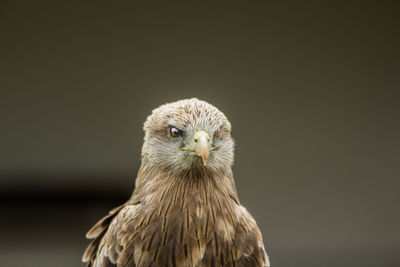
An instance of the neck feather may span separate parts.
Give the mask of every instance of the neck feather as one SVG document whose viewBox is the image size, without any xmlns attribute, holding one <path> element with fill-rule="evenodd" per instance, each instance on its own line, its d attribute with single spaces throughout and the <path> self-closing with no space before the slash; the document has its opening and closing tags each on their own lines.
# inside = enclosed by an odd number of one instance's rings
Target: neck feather
<svg viewBox="0 0 400 267">
<path fill-rule="evenodd" d="M 136 187 L 134 193 L 134 195 L 152 194 L 157 192 L 161 194 L 166 190 L 178 190 L 179 187 L 191 188 L 199 192 L 205 190 L 211 192 L 218 191 L 219 193 L 231 198 L 238 202 L 237 192 L 231 169 L 226 170 L 212 171 L 203 167 L 186 170 L 166 169 L 161 169 L 156 166 L 149 164 L 144 157 L 136 180 Z"/>
</svg>

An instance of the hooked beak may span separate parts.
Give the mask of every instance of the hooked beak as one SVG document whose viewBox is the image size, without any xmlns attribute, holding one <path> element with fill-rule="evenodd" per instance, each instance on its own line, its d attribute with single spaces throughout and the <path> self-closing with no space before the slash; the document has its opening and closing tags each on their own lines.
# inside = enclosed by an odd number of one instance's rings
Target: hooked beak
<svg viewBox="0 0 400 267">
<path fill-rule="evenodd" d="M 193 137 L 194 143 L 194 147 L 181 147 L 176 149 L 183 151 L 188 151 L 196 155 L 201 157 L 203 162 L 203 165 L 206 166 L 208 158 L 210 151 L 214 150 L 216 148 L 209 145 L 210 139 L 209 134 L 205 131 L 201 130 L 201 131 L 196 132 Z"/>
<path fill-rule="evenodd" d="M 209 147 L 210 138 L 208 133 L 204 131 L 199 131 L 195 133 L 193 137 L 195 143 L 194 150 L 195 153 L 202 158 L 203 164 L 205 166 L 206 166 L 209 154 L 209 153 L 212 148 Z"/>
</svg>

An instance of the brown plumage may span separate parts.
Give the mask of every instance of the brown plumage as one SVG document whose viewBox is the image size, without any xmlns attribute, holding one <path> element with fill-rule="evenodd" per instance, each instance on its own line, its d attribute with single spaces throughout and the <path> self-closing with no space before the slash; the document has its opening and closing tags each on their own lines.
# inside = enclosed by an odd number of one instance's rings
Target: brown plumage
<svg viewBox="0 0 400 267">
<path fill-rule="evenodd" d="M 196 266 L 200 267 L 213 266 L 269 266 L 269 261 L 264 249 L 261 234 L 254 219 L 239 202 L 231 169 L 233 162 L 233 141 L 230 134 L 231 126 L 225 115 L 213 106 L 203 101 L 194 98 L 163 105 L 153 111 L 144 124 L 145 136 L 142 151 L 142 163 L 136 181 L 136 187 L 131 197 L 125 204 L 110 211 L 108 215 L 95 224 L 86 235 L 92 241 L 84 253 L 82 260 L 90 266 Z"/>
</svg>

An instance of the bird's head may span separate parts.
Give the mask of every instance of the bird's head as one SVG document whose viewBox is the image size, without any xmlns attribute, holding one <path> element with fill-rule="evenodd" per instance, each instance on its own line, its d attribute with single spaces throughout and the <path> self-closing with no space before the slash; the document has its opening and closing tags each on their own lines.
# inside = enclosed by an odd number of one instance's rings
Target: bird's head
<svg viewBox="0 0 400 267">
<path fill-rule="evenodd" d="M 145 136 L 142 151 L 142 155 L 151 165 L 170 170 L 185 171 L 198 168 L 216 171 L 228 168 L 233 164 L 233 155 L 234 143 L 230 133 L 231 125 L 225 115 L 215 107 L 204 101 L 193 98 L 163 105 L 153 110 L 152 114 L 148 117 L 144 125 Z"/>
</svg>

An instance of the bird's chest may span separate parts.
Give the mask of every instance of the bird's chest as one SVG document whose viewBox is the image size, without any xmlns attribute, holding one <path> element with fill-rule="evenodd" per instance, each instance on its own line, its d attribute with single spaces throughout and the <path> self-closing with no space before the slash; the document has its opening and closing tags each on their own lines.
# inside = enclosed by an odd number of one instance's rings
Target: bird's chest
<svg viewBox="0 0 400 267">
<path fill-rule="evenodd" d="M 228 200 L 219 195 L 209 196 L 205 196 L 190 194 L 186 194 L 184 198 L 179 199 L 172 197 L 161 204 L 143 217 L 142 229 L 141 233 L 145 232 L 143 240 L 143 249 L 148 251 L 148 255 L 151 256 L 155 263 L 162 263 L 169 262 L 171 266 L 210 266 L 213 261 L 216 262 L 230 249 L 235 233 L 236 223 L 237 219 L 234 210 L 234 205 Z"/>
</svg>

